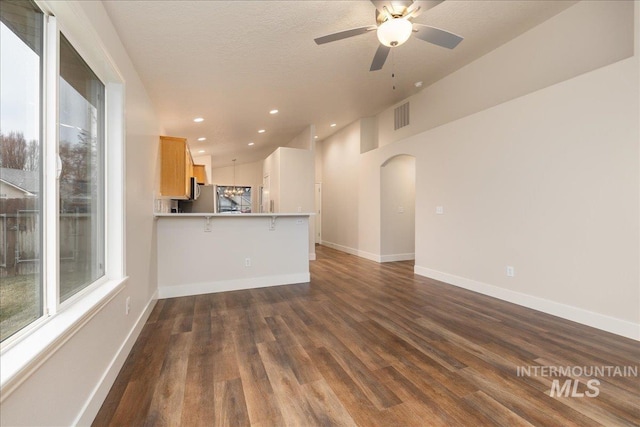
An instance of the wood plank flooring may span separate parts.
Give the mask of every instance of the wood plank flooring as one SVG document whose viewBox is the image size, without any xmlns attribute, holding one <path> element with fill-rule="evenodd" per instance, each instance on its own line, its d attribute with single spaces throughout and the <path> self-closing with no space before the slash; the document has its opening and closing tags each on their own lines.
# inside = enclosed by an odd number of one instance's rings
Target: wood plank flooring
<svg viewBox="0 0 640 427">
<path fill-rule="evenodd" d="M 333 426 L 478 426 L 483 425 L 524 426 L 640 426 L 640 379 L 636 376 L 600 376 L 597 397 L 576 397 L 587 391 L 588 376 L 574 377 L 540 375 L 518 376 L 518 367 L 599 367 L 604 366 L 637 367 L 640 363 L 640 343 L 415 275 L 411 262 L 379 264 L 320 246 L 317 250 L 317 260 L 311 263 L 311 283 L 162 300 L 158 302 L 95 420 L 93 426 Z M 554 379 L 562 386 L 567 379 L 579 380 L 576 396 L 549 396 Z"/>
</svg>

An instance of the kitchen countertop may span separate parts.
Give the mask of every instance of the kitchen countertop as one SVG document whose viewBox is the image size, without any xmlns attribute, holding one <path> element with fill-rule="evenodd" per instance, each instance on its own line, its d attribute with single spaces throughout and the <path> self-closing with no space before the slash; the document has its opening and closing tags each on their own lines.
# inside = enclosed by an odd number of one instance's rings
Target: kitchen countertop
<svg viewBox="0 0 640 427">
<path fill-rule="evenodd" d="M 157 218 L 188 218 L 199 217 L 210 218 L 221 217 L 228 218 L 241 217 L 245 218 L 268 217 L 290 217 L 311 216 L 316 215 L 313 213 L 156 213 L 153 215 Z"/>
</svg>

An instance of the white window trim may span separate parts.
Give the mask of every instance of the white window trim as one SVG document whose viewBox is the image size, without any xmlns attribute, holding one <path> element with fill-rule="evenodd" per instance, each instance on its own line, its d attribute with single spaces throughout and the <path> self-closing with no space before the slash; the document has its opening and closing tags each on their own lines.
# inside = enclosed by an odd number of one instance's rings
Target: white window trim
<svg viewBox="0 0 640 427">
<path fill-rule="evenodd" d="M 44 141 L 43 160 L 42 165 L 44 177 L 43 182 L 44 197 L 43 204 L 44 213 L 42 226 L 43 230 L 43 249 L 41 256 L 44 260 L 43 265 L 42 279 L 44 282 L 43 307 L 45 319 L 57 313 L 57 296 L 59 292 L 58 274 L 59 252 L 59 246 L 57 216 L 59 209 L 58 179 L 62 165 L 58 152 L 58 124 L 59 120 L 58 105 L 59 44 L 58 27 L 56 17 L 50 15 L 45 17 L 44 64 L 43 70 L 44 76 L 42 123 L 44 127 L 43 137 Z M 55 289 L 47 285 L 47 283 L 55 283 Z M 20 339 L 20 335 L 16 333 L 16 339 Z"/>
<path fill-rule="evenodd" d="M 43 322 L 30 329 L 30 333 L 1 355 L 0 361 L 1 365 L 0 374 L 0 404 L 52 356 L 105 306 L 124 289 L 127 278 L 119 280 L 113 280 L 98 288 L 57 315 L 44 318 Z"/>
<path fill-rule="evenodd" d="M 44 218 L 43 225 L 43 280 L 59 287 L 58 250 L 58 189 L 56 176 L 57 172 L 58 118 L 58 69 L 59 36 L 60 30 L 105 85 L 105 237 L 105 276 L 62 304 L 58 304 L 58 289 L 52 292 L 51 286 L 45 285 L 43 299 L 45 315 L 2 343 L 0 354 L 0 402 L 4 401 L 8 396 L 124 289 L 127 279 L 125 272 L 124 232 L 125 228 L 124 209 L 124 128 L 125 85 L 122 76 L 84 13 L 74 2 L 45 1 L 35 1 L 48 17 L 45 24 L 43 108 L 44 146 L 43 173 L 45 177 L 43 201 Z"/>
</svg>

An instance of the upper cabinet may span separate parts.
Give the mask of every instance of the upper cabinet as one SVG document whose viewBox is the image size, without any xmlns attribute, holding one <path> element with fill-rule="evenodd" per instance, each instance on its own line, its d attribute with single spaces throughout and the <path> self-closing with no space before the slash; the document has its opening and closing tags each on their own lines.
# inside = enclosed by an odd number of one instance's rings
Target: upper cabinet
<svg viewBox="0 0 640 427">
<path fill-rule="evenodd" d="M 193 174 L 196 179 L 196 182 L 203 185 L 206 184 L 206 176 L 205 165 L 194 164 L 193 167 Z"/>
<path fill-rule="evenodd" d="M 185 138 L 161 136 L 160 141 L 161 172 L 160 187 L 160 195 L 163 197 L 169 197 L 173 199 L 189 199 L 191 194 L 191 179 L 194 175 L 193 160 Z"/>
</svg>

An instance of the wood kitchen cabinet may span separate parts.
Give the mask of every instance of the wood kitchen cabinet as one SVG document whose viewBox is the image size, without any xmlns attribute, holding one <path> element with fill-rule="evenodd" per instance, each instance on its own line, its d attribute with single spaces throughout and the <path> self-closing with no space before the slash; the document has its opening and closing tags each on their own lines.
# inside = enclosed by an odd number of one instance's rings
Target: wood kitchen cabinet
<svg viewBox="0 0 640 427">
<path fill-rule="evenodd" d="M 173 199 L 189 199 L 191 194 L 191 179 L 194 175 L 193 162 L 186 138 L 160 136 L 160 143 L 161 171 L 160 188 L 160 195 L 163 197 L 169 197 Z"/>
<path fill-rule="evenodd" d="M 193 174 L 196 179 L 197 183 L 202 185 L 206 184 L 206 178 L 205 165 L 194 164 L 193 167 Z"/>
</svg>

